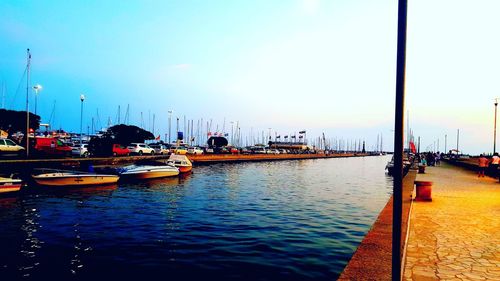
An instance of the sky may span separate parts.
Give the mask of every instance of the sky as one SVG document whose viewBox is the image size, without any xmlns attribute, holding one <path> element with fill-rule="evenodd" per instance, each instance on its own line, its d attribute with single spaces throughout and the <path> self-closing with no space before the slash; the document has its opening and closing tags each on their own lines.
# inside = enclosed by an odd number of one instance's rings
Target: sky
<svg viewBox="0 0 500 281">
<path fill-rule="evenodd" d="M 117 122 L 119 105 L 121 123 L 129 106 L 129 123 L 151 130 L 154 114 L 155 134 L 163 138 L 168 131 L 168 111 L 173 109 L 172 118 L 186 119 L 212 121 L 211 131 L 229 131 L 238 123 L 244 136 L 258 132 L 286 135 L 306 129 L 309 140 L 324 133 L 327 139 L 365 140 L 368 150 L 376 145 L 378 135 L 382 135 L 384 150 L 393 151 L 397 25 L 397 0 L 308 0 L 204 1 L 200 0 L 142 1 L 17 1 L 5 0 L 0 2 L 0 91 L 0 107 L 24 111 L 26 95 L 26 49 L 31 48 L 31 85 L 41 84 L 43 88 L 37 99 L 37 112 L 45 123 L 50 121 L 53 127 L 79 132 L 81 108 L 80 95 L 84 93 L 83 128 L 89 127 L 99 119 L 101 127 Z M 406 80 L 406 111 L 412 134 L 421 140 L 421 150 L 445 150 L 455 148 L 460 129 L 459 151 L 474 154 L 493 151 L 494 100 L 499 94 L 500 39 L 498 35 L 500 2 L 495 0 L 420 0 L 408 2 L 408 26 Z M 35 93 L 29 91 L 30 110 L 34 111 Z"/>
</svg>

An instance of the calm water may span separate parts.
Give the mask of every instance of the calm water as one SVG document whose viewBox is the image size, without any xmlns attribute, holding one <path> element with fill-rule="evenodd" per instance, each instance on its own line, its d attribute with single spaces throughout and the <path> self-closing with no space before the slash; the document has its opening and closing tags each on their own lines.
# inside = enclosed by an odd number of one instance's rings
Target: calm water
<svg viewBox="0 0 500 281">
<path fill-rule="evenodd" d="M 157 277 L 172 280 L 204 279 L 209 280 L 331 280 L 337 278 L 391 194 L 392 178 L 385 176 L 384 169 L 389 157 L 365 157 L 215 165 L 195 167 L 194 173 L 186 177 L 134 183 L 121 183 L 117 186 L 50 191 L 34 188 L 14 198 L 0 198 L 0 279 L 89 279 L 101 280 L 106 277 L 123 279 Z"/>
</svg>

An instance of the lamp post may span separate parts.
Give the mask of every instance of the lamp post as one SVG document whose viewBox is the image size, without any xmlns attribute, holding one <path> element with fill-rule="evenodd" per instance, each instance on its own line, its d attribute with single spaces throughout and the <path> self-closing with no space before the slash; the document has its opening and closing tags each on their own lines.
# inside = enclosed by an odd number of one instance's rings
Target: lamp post
<svg viewBox="0 0 500 281">
<path fill-rule="evenodd" d="M 173 111 L 174 110 L 168 110 L 169 116 L 169 126 L 168 141 L 169 145 L 171 142 L 171 119 Z"/>
<path fill-rule="evenodd" d="M 81 112 L 80 129 L 80 144 L 82 144 L 82 130 L 83 126 L 82 128 L 83 120 L 83 103 L 85 99 L 84 93 L 80 95 L 81 105 Z"/>
<path fill-rule="evenodd" d="M 42 90 L 42 86 L 38 84 L 34 86 L 33 87 L 33 88 L 35 92 L 35 108 L 34 112 L 36 116 L 37 113 L 37 100 L 38 92 Z"/>
<path fill-rule="evenodd" d="M 231 145 L 234 145 L 234 137 L 233 128 L 234 122 L 232 121 L 230 122 L 231 126 Z"/>
<path fill-rule="evenodd" d="M 176 133 L 177 137 L 176 135 L 177 142 L 178 144 L 179 138 L 179 117 L 177 117 L 176 120 L 177 121 L 176 126 Z"/>
<path fill-rule="evenodd" d="M 494 107 L 495 105 L 494 122 L 494 140 L 493 155 L 496 151 L 496 128 L 497 116 L 497 112 L 498 98 L 495 98 Z"/>
</svg>

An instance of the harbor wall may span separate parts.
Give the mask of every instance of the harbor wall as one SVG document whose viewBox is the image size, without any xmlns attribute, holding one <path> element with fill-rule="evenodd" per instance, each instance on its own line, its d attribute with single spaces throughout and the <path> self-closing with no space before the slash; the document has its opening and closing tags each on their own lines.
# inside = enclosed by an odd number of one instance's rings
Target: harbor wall
<svg viewBox="0 0 500 281">
<path fill-rule="evenodd" d="M 339 280 L 391 280 L 392 258 L 392 226 L 393 198 L 392 195 L 388 202 L 379 215 L 377 219 L 360 244 L 342 273 Z M 417 171 L 411 168 L 403 180 L 403 211 L 401 231 L 402 235 L 401 244 L 402 250 L 405 247 L 412 200 L 413 187 Z"/>
</svg>

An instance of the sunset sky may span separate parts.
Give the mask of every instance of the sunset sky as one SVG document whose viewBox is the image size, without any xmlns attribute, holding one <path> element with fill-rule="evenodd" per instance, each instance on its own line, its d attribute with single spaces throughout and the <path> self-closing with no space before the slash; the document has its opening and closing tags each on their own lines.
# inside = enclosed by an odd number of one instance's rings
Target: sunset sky
<svg viewBox="0 0 500 281">
<path fill-rule="evenodd" d="M 173 116 L 197 120 L 213 119 L 212 131 L 226 119 L 226 132 L 230 131 L 230 121 L 239 121 L 242 133 L 273 130 L 282 135 L 305 129 L 311 137 L 325 133 L 326 138 L 365 139 L 369 148 L 375 145 L 378 133 L 384 136 L 384 150 L 392 150 L 394 114 L 397 21 L 397 1 L 343 0 L 179 1 L 15 1 L 0 1 L 0 90 L 3 84 L 5 100 L 0 94 L 0 106 L 21 111 L 25 107 L 26 83 L 23 73 L 26 66 L 26 48 L 30 48 L 32 55 L 32 85 L 41 84 L 43 89 L 39 96 L 37 110 L 44 122 L 48 122 L 55 102 L 54 126 L 77 132 L 80 124 L 80 94 L 85 94 L 84 113 L 84 126 L 90 125 L 98 109 L 102 126 L 110 117 L 115 123 L 119 104 L 123 122 L 126 106 L 130 105 L 130 123 L 141 124 L 141 111 L 146 129 L 151 127 L 153 113 L 156 117 L 155 133 L 164 136 L 168 127 L 168 110 L 174 110 Z M 494 98 L 500 96 L 500 36 L 500 2 L 496 0 L 454 1 L 419 0 L 408 2 L 407 95 L 406 102 L 410 125 L 415 137 L 422 137 L 421 150 L 430 149 L 439 138 L 440 150 L 444 150 L 444 137 L 448 135 L 448 149 L 456 147 L 456 131 L 460 129 L 460 150 L 474 154 L 493 151 Z M 30 92 L 30 104 L 34 104 L 34 93 Z"/>
</svg>

